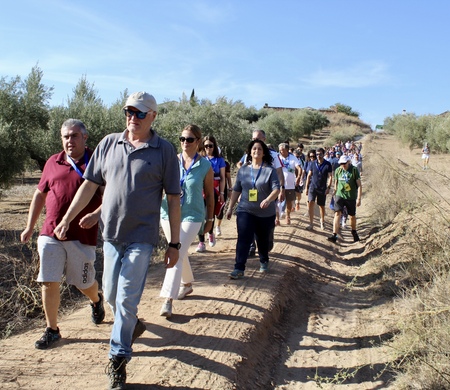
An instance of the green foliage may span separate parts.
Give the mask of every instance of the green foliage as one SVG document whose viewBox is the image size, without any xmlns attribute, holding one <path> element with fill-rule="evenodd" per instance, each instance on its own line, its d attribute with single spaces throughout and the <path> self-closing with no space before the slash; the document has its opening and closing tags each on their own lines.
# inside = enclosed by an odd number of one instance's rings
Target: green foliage
<svg viewBox="0 0 450 390">
<path fill-rule="evenodd" d="M 343 103 L 336 103 L 335 106 L 334 106 L 337 112 L 343 113 L 347 115 L 357 117 L 359 118 L 360 114 L 358 111 L 354 111 L 350 106 L 342 104 Z"/>
<path fill-rule="evenodd" d="M 41 82 L 44 73 L 35 65 L 28 76 L 23 82 L 18 76 L 8 81 L 5 77 L 0 80 L 0 123 L 2 134 L 2 154 L 0 168 L 0 187 L 7 187 L 16 174 L 20 173 L 28 164 L 30 158 L 36 161 L 42 167 L 45 162 L 42 151 L 45 147 L 44 139 L 48 128 L 49 117 L 48 104 L 53 88 L 47 88 Z M 7 166 L 14 165 L 14 167 Z"/>
<path fill-rule="evenodd" d="M 410 149 L 423 147 L 424 142 L 428 142 L 432 151 L 448 153 L 450 150 L 450 116 L 433 116 L 429 115 L 419 116 L 410 113 L 405 115 L 396 115 L 386 118 L 384 122 L 384 131 L 390 134 L 394 134 L 404 145 L 408 145 Z"/>
<path fill-rule="evenodd" d="M 323 128 L 329 125 L 329 121 L 326 116 L 317 111 L 304 109 L 300 110 L 284 110 L 280 111 L 272 110 L 268 110 L 268 115 L 258 121 L 257 126 L 266 132 L 268 142 L 275 146 L 282 142 L 288 140 L 296 142 L 299 138 L 310 135 L 315 131 Z"/>
</svg>

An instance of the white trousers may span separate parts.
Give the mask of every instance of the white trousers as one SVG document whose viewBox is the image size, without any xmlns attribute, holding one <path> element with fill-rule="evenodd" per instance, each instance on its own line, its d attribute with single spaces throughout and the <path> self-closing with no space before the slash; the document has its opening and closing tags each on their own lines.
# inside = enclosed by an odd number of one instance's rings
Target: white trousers
<svg viewBox="0 0 450 390">
<path fill-rule="evenodd" d="M 181 222 L 180 237 L 181 247 L 179 253 L 179 259 L 176 265 L 172 268 L 167 269 L 166 272 L 162 288 L 160 293 L 160 297 L 177 299 L 181 283 L 182 284 L 188 284 L 194 281 L 194 278 L 188 256 L 188 251 L 190 246 L 196 237 L 202 224 L 201 222 Z M 169 220 L 161 220 L 161 225 L 168 243 L 171 241 Z"/>
</svg>

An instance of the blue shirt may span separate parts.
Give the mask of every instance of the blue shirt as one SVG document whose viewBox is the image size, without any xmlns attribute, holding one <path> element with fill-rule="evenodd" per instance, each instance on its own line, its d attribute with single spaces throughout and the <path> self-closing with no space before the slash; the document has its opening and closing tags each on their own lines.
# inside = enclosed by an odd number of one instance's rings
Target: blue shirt
<svg viewBox="0 0 450 390">
<path fill-rule="evenodd" d="M 211 164 L 206 158 L 200 157 L 200 159 L 194 163 L 189 173 L 186 177 L 182 187 L 183 195 L 183 200 L 181 208 L 181 222 L 202 222 L 205 220 L 206 210 L 203 195 L 204 179 L 211 168 Z M 161 208 L 161 219 L 168 220 L 168 205 L 166 197 L 164 197 Z M 183 177 L 186 171 L 180 161 L 179 165 L 180 169 L 180 177 Z"/>
</svg>

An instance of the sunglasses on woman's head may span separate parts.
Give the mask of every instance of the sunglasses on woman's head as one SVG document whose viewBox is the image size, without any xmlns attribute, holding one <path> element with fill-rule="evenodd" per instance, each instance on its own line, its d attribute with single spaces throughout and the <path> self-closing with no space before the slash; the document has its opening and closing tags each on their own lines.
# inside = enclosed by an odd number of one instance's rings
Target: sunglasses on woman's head
<svg viewBox="0 0 450 390">
<path fill-rule="evenodd" d="M 196 139 L 197 138 L 191 137 L 186 137 L 180 136 L 179 138 L 180 142 L 182 142 L 193 143 Z"/>
</svg>

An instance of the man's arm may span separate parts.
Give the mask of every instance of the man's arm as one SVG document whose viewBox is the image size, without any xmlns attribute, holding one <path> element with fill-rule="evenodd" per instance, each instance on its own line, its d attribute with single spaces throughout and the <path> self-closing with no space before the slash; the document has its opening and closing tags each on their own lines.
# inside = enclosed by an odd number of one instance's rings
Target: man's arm
<svg viewBox="0 0 450 390">
<path fill-rule="evenodd" d="M 169 221 L 171 242 L 174 243 L 179 243 L 180 241 L 181 212 L 180 199 L 180 194 L 174 195 L 167 195 Z M 165 254 L 165 260 L 166 268 L 171 268 L 176 265 L 179 257 L 179 250 L 175 248 L 168 247 Z"/>
<path fill-rule="evenodd" d="M 357 199 L 356 205 L 358 208 L 361 204 L 362 189 L 361 180 L 359 179 L 357 179 L 356 182 L 358 186 Z"/>
<path fill-rule="evenodd" d="M 66 234 L 69 228 L 70 223 L 88 204 L 94 195 L 99 185 L 89 180 L 85 180 L 76 193 L 74 198 L 71 203 L 66 213 L 59 224 L 54 230 L 54 232 L 58 239 L 62 240 L 66 239 Z"/>
<path fill-rule="evenodd" d="M 27 222 L 27 226 L 21 234 L 20 239 L 21 237 L 21 242 L 28 242 L 31 237 L 33 233 L 34 227 L 45 204 L 46 196 L 47 198 L 47 193 L 43 193 L 38 189 L 36 189 L 31 202 L 29 210 Z"/>
<path fill-rule="evenodd" d="M 285 186 L 284 176 L 283 172 L 282 167 L 280 167 L 276 169 L 277 174 L 280 185 L 280 189 L 278 199 L 281 203 L 282 202 L 285 200 L 285 190 L 284 186 Z"/>
</svg>

